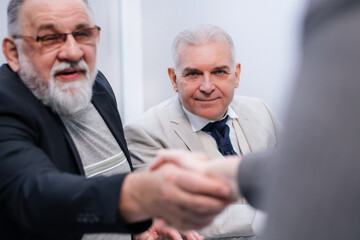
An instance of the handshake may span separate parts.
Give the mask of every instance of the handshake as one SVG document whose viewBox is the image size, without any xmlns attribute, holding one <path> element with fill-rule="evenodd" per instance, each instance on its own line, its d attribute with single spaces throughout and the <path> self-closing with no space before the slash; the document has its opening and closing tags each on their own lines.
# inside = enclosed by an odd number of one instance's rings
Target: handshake
<svg viewBox="0 0 360 240">
<path fill-rule="evenodd" d="M 239 195 L 237 180 L 237 172 L 241 159 L 237 156 L 231 156 L 224 159 L 217 159 L 209 161 L 205 155 L 178 150 L 163 150 L 158 155 L 156 159 L 147 169 L 134 172 L 127 175 L 120 194 L 119 209 L 124 219 L 129 223 L 133 223 L 154 217 L 164 220 L 167 224 L 181 230 L 198 229 L 210 224 L 215 216 L 225 209 L 224 208 L 238 199 Z"/>
</svg>

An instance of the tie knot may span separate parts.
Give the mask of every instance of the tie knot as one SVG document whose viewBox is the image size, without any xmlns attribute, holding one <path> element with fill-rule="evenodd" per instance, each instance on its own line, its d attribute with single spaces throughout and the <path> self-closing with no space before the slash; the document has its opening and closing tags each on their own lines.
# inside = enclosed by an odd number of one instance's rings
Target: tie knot
<svg viewBox="0 0 360 240">
<path fill-rule="evenodd" d="M 233 148 L 229 136 L 229 128 L 226 124 L 228 117 L 227 115 L 224 119 L 215 122 L 209 123 L 203 128 L 202 129 L 203 131 L 210 132 L 211 135 L 215 140 L 218 146 L 219 150 L 222 155 L 236 155 L 236 153 Z"/>
<path fill-rule="evenodd" d="M 226 127 L 226 123 L 228 118 L 228 114 L 224 119 L 217 121 L 208 123 L 205 127 L 202 128 L 202 130 L 208 132 L 213 132 L 211 131 L 215 130 L 219 133 L 224 136 L 224 132 Z"/>
</svg>

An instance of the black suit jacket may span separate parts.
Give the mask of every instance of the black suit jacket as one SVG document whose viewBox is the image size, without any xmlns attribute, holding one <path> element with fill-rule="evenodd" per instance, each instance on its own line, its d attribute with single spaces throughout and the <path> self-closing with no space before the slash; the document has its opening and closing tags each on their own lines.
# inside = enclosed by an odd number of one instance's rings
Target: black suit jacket
<svg viewBox="0 0 360 240">
<path fill-rule="evenodd" d="M 109 177 L 97 177 L 88 179 L 84 178 L 84 170 L 77 150 L 70 136 L 58 115 L 39 101 L 23 83 L 16 73 L 11 70 L 8 65 L 2 65 L 0 69 L 0 230 L 0 239 L 80 239 L 84 232 L 135 232 L 142 231 L 150 225 L 149 221 L 127 226 L 118 213 L 118 201 L 123 180 L 126 174 Z M 117 110 L 116 101 L 111 88 L 105 77 L 99 73 L 94 84 L 92 102 L 101 115 L 126 156 L 131 167 L 129 154 L 124 137 L 121 120 Z"/>
</svg>

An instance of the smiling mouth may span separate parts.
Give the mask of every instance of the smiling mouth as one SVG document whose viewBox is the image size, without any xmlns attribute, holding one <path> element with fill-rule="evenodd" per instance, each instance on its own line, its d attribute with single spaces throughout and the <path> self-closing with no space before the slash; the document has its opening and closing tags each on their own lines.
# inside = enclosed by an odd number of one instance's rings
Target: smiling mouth
<svg viewBox="0 0 360 240">
<path fill-rule="evenodd" d="M 220 99 L 218 98 L 213 98 L 211 99 L 196 99 L 197 101 L 204 102 L 210 102 Z"/>
</svg>

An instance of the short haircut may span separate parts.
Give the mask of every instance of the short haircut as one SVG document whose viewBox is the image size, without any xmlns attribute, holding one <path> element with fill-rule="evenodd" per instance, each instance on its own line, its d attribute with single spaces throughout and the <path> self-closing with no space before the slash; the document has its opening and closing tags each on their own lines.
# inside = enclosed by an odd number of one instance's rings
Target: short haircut
<svg viewBox="0 0 360 240">
<path fill-rule="evenodd" d="M 10 0 L 7 10 L 7 23 L 8 33 L 10 36 L 15 35 L 20 33 L 21 29 L 20 30 L 20 25 L 18 20 L 19 18 L 19 14 L 21 7 L 25 0 Z M 83 0 L 83 1 L 91 14 L 92 14 L 92 12 L 88 2 L 88 0 Z"/>
<path fill-rule="evenodd" d="M 235 47 L 232 39 L 230 35 L 221 28 L 214 25 L 207 24 L 203 25 L 200 25 L 194 28 L 184 30 L 177 35 L 173 43 L 172 48 L 172 55 L 174 63 L 175 69 L 178 69 L 179 65 L 178 47 L 182 44 L 191 45 L 199 45 L 206 42 L 221 42 L 229 44 L 231 53 L 231 60 L 232 64 L 235 64 Z"/>
</svg>

